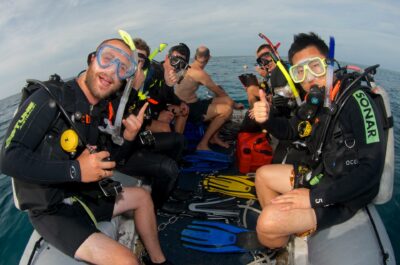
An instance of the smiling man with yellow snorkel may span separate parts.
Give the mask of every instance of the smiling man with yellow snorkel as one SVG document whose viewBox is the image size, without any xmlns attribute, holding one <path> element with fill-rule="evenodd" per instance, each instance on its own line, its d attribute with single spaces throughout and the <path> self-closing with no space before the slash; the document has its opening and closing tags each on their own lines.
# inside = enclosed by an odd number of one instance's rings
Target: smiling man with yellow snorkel
<svg viewBox="0 0 400 265">
<path fill-rule="evenodd" d="M 361 208 L 371 202 L 378 192 L 381 171 L 383 167 L 384 138 L 381 113 L 360 84 L 361 76 L 350 84 L 345 82 L 334 103 L 339 109 L 323 107 L 326 87 L 330 88 L 327 79 L 328 46 L 314 33 L 306 34 L 302 33 L 295 36 L 289 52 L 289 60 L 292 65 L 289 71 L 294 82 L 299 83 L 308 94 L 305 103 L 298 107 L 295 116 L 289 120 L 269 116 L 270 106 L 265 99 L 265 94 L 260 90 L 261 101 L 255 103 L 254 110 L 256 121 L 264 125 L 270 133 L 279 139 L 301 140 L 304 144 L 302 148 L 292 150 L 285 164 L 269 165 L 261 167 L 256 174 L 256 188 L 258 197 L 263 209 L 257 224 L 257 231 L 260 242 L 270 248 L 280 248 L 287 243 L 290 235 L 308 234 L 348 220 Z M 364 115 L 368 108 L 369 117 Z"/>
<path fill-rule="evenodd" d="M 60 84 L 58 88 L 51 87 L 51 92 L 39 88 L 28 98 L 24 101 L 11 124 L 1 154 L 2 172 L 13 177 L 15 195 L 18 207 L 22 210 L 27 210 L 33 226 L 43 238 L 62 252 L 76 259 L 86 261 L 92 264 L 138 264 L 138 258 L 127 248 L 99 231 L 96 222 L 108 220 L 125 212 L 134 211 L 135 226 L 153 262 L 168 264 L 159 244 L 154 209 L 149 193 L 142 188 L 114 186 L 109 189 L 101 183 L 112 176 L 117 156 L 110 158 L 110 153 L 123 155 L 135 138 L 141 126 L 146 106 L 142 107 L 137 116 L 131 115 L 122 120 L 125 127 L 122 146 L 112 145 L 112 150 L 102 152 L 107 146 L 102 143 L 98 126 L 102 124 L 102 114 L 106 108 L 105 100 L 123 86 L 123 81 L 134 75 L 137 65 L 131 49 L 122 39 L 109 39 L 104 41 L 97 47 L 96 52 L 89 57 L 89 65 L 86 71 L 73 80 Z M 62 141 L 70 140 L 62 137 L 62 132 L 71 128 L 71 122 L 75 123 L 72 127 L 78 131 L 80 145 L 71 154 L 62 149 Z M 61 108 L 66 114 L 59 115 Z M 69 120 L 72 115 L 74 121 Z M 24 124 L 20 122 L 23 118 Z"/>
</svg>

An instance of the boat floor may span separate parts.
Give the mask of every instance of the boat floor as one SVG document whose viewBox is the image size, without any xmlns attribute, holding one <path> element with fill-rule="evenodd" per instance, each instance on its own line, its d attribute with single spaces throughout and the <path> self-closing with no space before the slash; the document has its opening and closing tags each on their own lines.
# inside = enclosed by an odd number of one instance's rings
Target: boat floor
<svg viewBox="0 0 400 265">
<path fill-rule="evenodd" d="M 183 246 L 180 240 L 181 231 L 196 218 L 188 216 L 178 216 L 177 220 L 174 216 L 163 216 L 159 214 L 157 216 L 158 225 L 162 224 L 166 224 L 166 227 L 159 232 L 160 241 L 162 248 L 166 255 L 174 264 L 197 265 L 203 264 L 212 265 L 217 265 L 225 264 L 236 265 L 247 264 L 254 261 L 255 257 L 263 257 L 261 253 L 257 255 L 257 252 L 237 253 L 209 253 L 188 249 Z M 180 176 L 178 184 L 179 188 L 187 190 L 198 191 L 199 184 L 206 174 L 186 173 Z M 217 172 L 217 174 L 224 175 L 244 175 L 239 172 L 233 162 L 233 166 L 226 170 Z M 233 153 L 233 148 L 227 149 L 218 148 L 213 148 L 213 149 L 220 152 L 227 153 Z M 247 224 L 250 230 L 254 230 L 257 216 Z M 282 252 L 282 258 L 289 255 Z M 276 264 L 274 263 L 253 263 L 256 264 Z M 289 263 L 286 262 L 282 263 L 278 263 L 283 265 Z M 213 196 L 217 197 L 218 196 L 215 192 Z"/>
</svg>

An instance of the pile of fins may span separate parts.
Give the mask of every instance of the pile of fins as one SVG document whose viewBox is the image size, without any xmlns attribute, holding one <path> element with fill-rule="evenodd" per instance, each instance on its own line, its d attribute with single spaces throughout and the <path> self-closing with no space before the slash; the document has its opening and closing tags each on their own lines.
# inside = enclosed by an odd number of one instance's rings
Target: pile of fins
<svg viewBox="0 0 400 265">
<path fill-rule="evenodd" d="M 214 171 L 218 171 L 228 169 L 232 162 L 232 156 L 230 155 L 217 152 L 209 150 L 197 150 L 193 153 L 185 156 L 183 158 L 185 166 L 181 169 L 183 173 L 189 173 L 193 172 L 204 173 L 209 173 Z"/>
<path fill-rule="evenodd" d="M 256 232 L 236 226 L 220 222 L 210 221 L 192 221 L 192 223 L 185 228 L 181 233 L 181 238 L 184 247 L 200 251 L 214 253 L 241 253 L 264 248 L 258 241 Z"/>
<path fill-rule="evenodd" d="M 225 195 L 239 198 L 257 200 L 254 180 L 254 176 L 233 176 L 219 175 L 217 176 L 208 176 L 203 179 L 202 185 L 206 191 L 211 192 L 216 192 Z"/>
<path fill-rule="evenodd" d="M 191 212 L 205 214 L 208 220 L 225 220 L 229 219 L 234 220 L 239 220 L 240 215 L 242 210 L 239 208 L 239 204 L 238 200 L 234 197 L 222 198 L 217 197 L 215 198 L 210 198 L 203 201 L 197 202 L 193 202 L 188 205 L 188 208 Z"/>
</svg>

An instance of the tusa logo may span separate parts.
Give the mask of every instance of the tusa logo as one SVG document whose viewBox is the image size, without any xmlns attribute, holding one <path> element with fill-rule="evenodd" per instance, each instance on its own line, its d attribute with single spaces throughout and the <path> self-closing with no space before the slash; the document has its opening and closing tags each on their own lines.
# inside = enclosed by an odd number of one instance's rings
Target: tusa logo
<svg viewBox="0 0 400 265">
<path fill-rule="evenodd" d="M 363 116 L 364 125 L 366 138 L 366 142 L 367 144 L 376 143 L 380 141 L 379 138 L 379 134 L 376 120 L 374 111 L 370 101 L 366 94 L 361 90 L 357 90 L 357 91 L 353 93 L 353 96 L 356 100 L 357 101 Z"/>
</svg>

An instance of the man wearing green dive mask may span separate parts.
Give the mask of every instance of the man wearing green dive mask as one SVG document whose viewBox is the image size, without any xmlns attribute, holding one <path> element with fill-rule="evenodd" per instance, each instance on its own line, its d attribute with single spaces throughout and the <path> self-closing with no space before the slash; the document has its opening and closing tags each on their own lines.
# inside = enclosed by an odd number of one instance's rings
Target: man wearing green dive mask
<svg viewBox="0 0 400 265">
<path fill-rule="evenodd" d="M 367 205 L 377 194 L 379 189 L 380 173 L 383 167 L 384 141 L 381 113 L 367 92 L 357 83 L 353 86 L 346 82 L 341 82 L 340 91 L 352 91 L 352 93 L 344 93 L 342 98 L 339 93 L 336 104 L 343 107 L 331 117 L 327 114 L 330 110 L 322 107 L 326 82 L 326 60 L 329 48 L 315 33 L 306 34 L 302 33 L 295 36 L 289 51 L 289 60 L 292 65 L 289 72 L 293 81 L 299 83 L 307 94 L 305 102 L 297 109 L 295 116 L 290 119 L 273 117 L 270 113 L 270 104 L 266 101 L 264 92 L 260 90 L 260 101 L 254 104 L 254 113 L 256 121 L 260 123 L 273 135 L 279 139 L 301 140 L 302 144 L 288 152 L 286 164 L 277 164 L 264 166 L 258 169 L 256 175 L 256 183 L 257 195 L 263 208 L 257 224 L 257 231 L 260 242 L 270 248 L 278 248 L 286 245 L 290 235 L 305 235 L 343 222 L 349 219 L 361 208 Z M 367 110 L 369 114 L 367 118 L 363 115 Z"/>
</svg>

